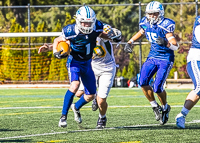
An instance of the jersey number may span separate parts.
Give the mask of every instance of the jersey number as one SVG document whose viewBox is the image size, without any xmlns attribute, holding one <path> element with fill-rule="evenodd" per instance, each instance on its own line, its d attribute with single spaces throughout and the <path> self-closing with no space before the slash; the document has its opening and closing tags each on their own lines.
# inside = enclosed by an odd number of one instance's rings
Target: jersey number
<svg viewBox="0 0 200 143">
<path fill-rule="evenodd" d="M 90 43 L 86 45 L 86 55 L 89 55 L 90 53 Z"/>
<path fill-rule="evenodd" d="M 155 42 L 157 38 L 157 34 L 155 33 L 147 32 L 149 42 L 151 42 L 155 43 Z"/>
</svg>

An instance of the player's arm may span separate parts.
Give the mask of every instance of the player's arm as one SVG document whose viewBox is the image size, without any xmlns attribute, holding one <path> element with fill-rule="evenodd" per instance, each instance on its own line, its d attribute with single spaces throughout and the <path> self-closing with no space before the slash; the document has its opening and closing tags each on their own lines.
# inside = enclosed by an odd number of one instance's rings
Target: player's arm
<svg viewBox="0 0 200 143">
<path fill-rule="evenodd" d="M 64 50 L 57 51 L 57 49 L 56 49 L 58 45 L 58 43 L 63 42 L 61 41 L 65 41 L 68 45 L 70 45 L 70 41 L 68 40 L 67 40 L 61 36 L 56 38 L 55 37 L 53 44 L 53 51 L 54 57 L 58 58 L 59 59 L 66 58 L 66 54 L 65 53 L 61 54 L 61 52 Z"/>
<path fill-rule="evenodd" d="M 53 44 L 51 44 L 43 43 L 45 44 L 41 46 L 38 50 L 38 54 L 42 53 L 40 52 L 46 52 L 54 50 L 53 49 Z"/>
<path fill-rule="evenodd" d="M 144 36 L 145 31 L 141 28 L 131 39 L 127 42 L 124 48 L 124 51 L 128 53 L 132 53 L 132 44 L 136 41 L 140 39 Z"/>
<path fill-rule="evenodd" d="M 120 42 L 121 40 L 121 31 L 115 28 L 108 27 L 104 27 L 104 28 L 103 32 L 99 35 L 99 37 L 104 39 L 107 40 L 115 42 Z"/>
<path fill-rule="evenodd" d="M 172 32 L 168 33 L 165 35 L 167 40 L 169 41 L 165 44 L 166 46 L 167 47 L 172 50 L 178 50 L 179 46 L 179 45 L 176 40 L 173 33 Z M 163 41 L 163 45 L 165 42 L 163 38 L 164 43 Z"/>
</svg>

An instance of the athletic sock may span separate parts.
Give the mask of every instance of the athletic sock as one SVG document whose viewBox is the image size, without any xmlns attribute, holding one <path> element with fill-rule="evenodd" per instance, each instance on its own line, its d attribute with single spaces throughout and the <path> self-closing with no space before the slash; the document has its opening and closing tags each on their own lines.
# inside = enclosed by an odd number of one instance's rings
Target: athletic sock
<svg viewBox="0 0 200 143">
<path fill-rule="evenodd" d="M 100 119 L 101 118 L 105 118 L 106 116 L 106 114 L 104 115 L 99 114 Z"/>
<path fill-rule="evenodd" d="M 88 103 L 84 98 L 84 96 L 80 96 L 82 97 L 75 103 L 75 107 L 77 111 L 78 110 L 83 106 Z"/>
<path fill-rule="evenodd" d="M 151 101 L 150 103 L 152 107 L 157 107 L 158 105 L 158 103 L 154 100 L 155 101 Z"/>
<path fill-rule="evenodd" d="M 68 90 L 65 95 L 63 104 L 62 115 L 67 115 L 69 109 L 73 101 L 73 96 L 74 98 L 75 93 L 73 93 L 69 90 Z"/>
<path fill-rule="evenodd" d="M 168 106 L 167 102 L 164 106 L 163 104 L 162 107 L 163 111 L 166 111 Z"/>
<path fill-rule="evenodd" d="M 189 110 L 183 106 L 182 111 L 181 109 L 181 113 L 185 116 L 189 113 L 190 110 Z"/>
</svg>

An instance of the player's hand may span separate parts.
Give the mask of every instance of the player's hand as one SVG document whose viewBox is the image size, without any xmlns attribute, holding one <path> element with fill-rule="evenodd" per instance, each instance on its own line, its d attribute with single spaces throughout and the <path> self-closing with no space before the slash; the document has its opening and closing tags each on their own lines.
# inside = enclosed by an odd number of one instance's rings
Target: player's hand
<svg viewBox="0 0 200 143">
<path fill-rule="evenodd" d="M 55 58 L 62 59 L 68 57 L 68 54 L 67 53 L 62 53 L 63 50 L 60 50 L 60 51 L 54 53 L 54 56 Z M 62 54 L 61 53 L 62 53 Z"/>
<path fill-rule="evenodd" d="M 164 39 L 164 38 L 159 37 L 156 39 L 156 43 L 159 45 L 167 45 L 167 43 Z"/>
<path fill-rule="evenodd" d="M 119 37 L 117 37 L 113 39 L 113 42 L 120 42 L 122 40 L 121 36 Z"/>
<path fill-rule="evenodd" d="M 46 43 L 43 43 L 45 44 L 41 46 L 38 50 L 38 54 L 40 54 L 42 52 L 47 52 L 51 50 L 52 48 L 52 44 L 50 45 Z"/>
<path fill-rule="evenodd" d="M 128 43 L 127 42 L 124 48 L 124 51 L 127 53 L 132 53 L 132 44 Z"/>
<path fill-rule="evenodd" d="M 122 38 L 121 33 L 121 31 L 115 28 L 111 28 L 108 33 L 107 35 L 111 40 L 112 38 L 113 42 L 120 42 Z"/>
</svg>

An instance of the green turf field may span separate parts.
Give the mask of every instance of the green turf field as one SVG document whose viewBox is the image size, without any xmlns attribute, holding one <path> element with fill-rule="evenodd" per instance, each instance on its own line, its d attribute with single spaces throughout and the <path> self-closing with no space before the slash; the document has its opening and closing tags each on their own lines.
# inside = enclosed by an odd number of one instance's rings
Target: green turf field
<svg viewBox="0 0 200 143">
<path fill-rule="evenodd" d="M 200 133 L 200 103 L 189 113 L 186 119 L 186 129 L 177 129 L 175 123 L 175 117 L 180 112 L 185 99 L 190 90 L 166 90 L 168 94 L 168 102 L 171 106 L 170 117 L 168 123 L 162 126 L 155 120 L 153 111 L 151 108 L 149 103 L 142 93 L 141 89 L 130 89 L 126 88 L 120 89 L 113 88 L 110 93 L 108 99 L 109 108 L 107 114 L 107 127 L 102 130 L 95 129 L 98 116 L 98 111 L 91 111 L 91 103 L 87 104 L 81 109 L 81 113 L 83 121 L 79 126 L 74 120 L 74 116 L 72 110 L 69 111 L 67 123 L 68 123 L 68 128 L 59 128 L 58 123 L 61 113 L 63 98 L 67 89 L 60 88 L 62 89 L 0 89 L 0 142 L 29 142 L 46 143 L 53 142 L 86 143 L 147 143 L 158 142 L 162 143 L 167 142 L 171 143 L 182 142 L 200 142 L 199 131 Z M 74 97 L 74 102 L 79 98 Z"/>
</svg>

